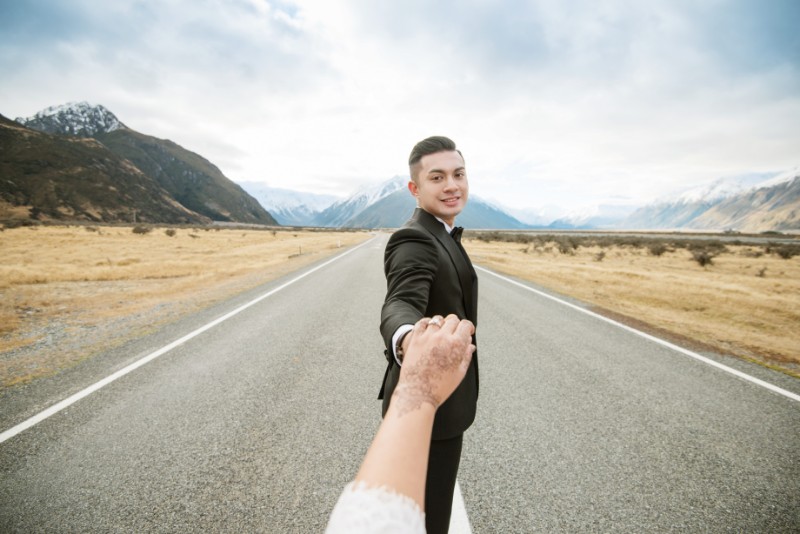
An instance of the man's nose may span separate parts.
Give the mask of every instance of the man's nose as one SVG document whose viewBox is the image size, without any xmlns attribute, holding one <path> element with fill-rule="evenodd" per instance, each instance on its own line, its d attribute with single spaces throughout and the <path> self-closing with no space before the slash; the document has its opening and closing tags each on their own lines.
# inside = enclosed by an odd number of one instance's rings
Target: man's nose
<svg viewBox="0 0 800 534">
<path fill-rule="evenodd" d="M 444 189 L 447 190 L 453 190 L 457 188 L 457 183 L 454 177 L 453 176 L 449 176 L 445 178 L 445 184 Z"/>
</svg>

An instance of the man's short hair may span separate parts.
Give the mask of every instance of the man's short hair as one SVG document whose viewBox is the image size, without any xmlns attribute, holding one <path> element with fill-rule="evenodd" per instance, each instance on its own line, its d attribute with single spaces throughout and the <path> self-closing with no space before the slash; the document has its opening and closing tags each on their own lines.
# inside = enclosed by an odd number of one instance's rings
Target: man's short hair
<svg viewBox="0 0 800 534">
<path fill-rule="evenodd" d="M 456 147 L 455 142 L 448 138 L 443 136 L 432 136 L 417 143 L 413 148 L 409 157 L 409 167 L 411 178 L 414 182 L 418 181 L 416 175 L 419 169 L 420 162 L 423 157 L 432 154 L 444 151 L 457 151 L 463 160 L 463 154 Z"/>
</svg>

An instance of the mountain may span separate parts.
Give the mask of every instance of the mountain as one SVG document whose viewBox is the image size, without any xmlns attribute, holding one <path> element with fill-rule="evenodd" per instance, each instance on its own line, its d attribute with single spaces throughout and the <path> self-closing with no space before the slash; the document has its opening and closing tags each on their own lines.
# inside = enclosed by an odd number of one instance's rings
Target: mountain
<svg viewBox="0 0 800 534">
<path fill-rule="evenodd" d="M 618 228 L 621 222 L 633 213 L 637 208 L 629 205 L 611 205 L 601 204 L 581 210 L 571 212 L 551 222 L 547 227 L 551 229 L 611 229 Z"/>
<path fill-rule="evenodd" d="M 345 199 L 335 202 L 316 216 L 313 223 L 318 226 L 329 227 L 374 227 L 371 225 L 360 225 L 354 224 L 350 221 L 372 205 L 393 193 L 405 189 L 409 179 L 400 176 L 396 176 L 386 181 L 354 194 Z M 382 225 L 374 225 L 377 227 Z"/>
<path fill-rule="evenodd" d="M 131 222 L 135 219 L 142 222 L 156 222 L 205 224 L 211 222 L 208 218 L 188 209 L 177 201 L 150 176 L 144 173 L 129 161 L 113 152 L 95 139 L 48 134 L 27 128 L 0 115 L 0 206 L 4 218 L 26 218 L 64 220 L 82 220 L 96 222 Z"/>
<path fill-rule="evenodd" d="M 276 225 L 277 221 L 251 196 L 238 185 L 224 176 L 218 168 L 202 156 L 187 150 L 171 141 L 159 139 L 128 129 L 119 129 L 114 131 L 96 135 L 97 139 L 114 152 L 128 159 L 144 172 L 151 176 L 179 202 L 188 208 L 215 221 Z"/>
<path fill-rule="evenodd" d="M 754 232 L 800 230 L 800 171 L 788 180 L 768 186 L 756 188 L 723 200 L 715 205 L 691 222 L 691 228 L 708 230 L 721 229 L 732 229 L 743 232 Z"/>
<path fill-rule="evenodd" d="M 744 232 L 760 232 L 772 230 L 795 230 L 800 228 L 800 167 L 765 180 L 763 175 L 750 175 L 729 179 L 719 179 L 705 186 L 689 190 L 674 198 L 657 201 L 634 212 L 623 223 L 623 227 L 634 229 L 662 229 L 733 230 Z"/>
<path fill-rule="evenodd" d="M 518 209 L 512 208 L 506 208 L 505 211 L 512 216 L 523 223 L 531 227 L 542 228 L 547 226 L 557 219 L 568 216 L 565 210 L 560 207 L 552 205 L 542 206 L 543 207 Z"/>
<path fill-rule="evenodd" d="M 177 203 L 196 215 L 197 220 L 219 221 L 277 225 L 277 221 L 254 199 L 239 186 L 224 176 L 218 168 L 201 156 L 185 149 L 172 141 L 160 139 L 137 132 L 127 127 L 112 113 L 102 106 L 92 106 L 83 102 L 48 108 L 27 119 L 19 118 L 17 122 L 32 129 L 66 139 L 76 140 L 80 139 L 93 140 L 124 160 L 132 167 L 150 178 Z M 45 150 L 39 156 L 47 160 L 50 156 Z M 63 173 L 70 173 L 72 169 L 60 168 Z M 134 208 L 138 210 L 140 206 L 131 205 L 126 208 Z"/>
<path fill-rule="evenodd" d="M 319 226 L 328 226 L 362 228 L 396 228 L 402 226 L 412 214 L 417 204 L 407 189 L 408 177 L 397 176 L 389 180 L 335 203 L 321 213 L 316 221 Z M 473 229 L 518 229 L 527 228 L 524 224 L 506 213 L 501 209 L 475 196 L 471 195 L 465 208 L 457 218 L 458 225 Z"/>
<path fill-rule="evenodd" d="M 325 195 L 295 191 L 287 189 L 269 187 L 259 182 L 240 182 L 239 185 L 259 202 L 281 225 L 294 226 L 312 226 L 315 218 L 320 212 L 340 198 L 332 195 Z"/>
<path fill-rule="evenodd" d="M 127 128 L 115 115 L 101 105 L 93 106 L 86 102 L 81 102 L 49 107 L 37 113 L 31 118 L 16 118 L 17 122 L 33 129 L 47 133 L 59 135 L 72 135 L 84 137 L 92 137 L 100 133 L 107 133 L 122 128 Z"/>
</svg>

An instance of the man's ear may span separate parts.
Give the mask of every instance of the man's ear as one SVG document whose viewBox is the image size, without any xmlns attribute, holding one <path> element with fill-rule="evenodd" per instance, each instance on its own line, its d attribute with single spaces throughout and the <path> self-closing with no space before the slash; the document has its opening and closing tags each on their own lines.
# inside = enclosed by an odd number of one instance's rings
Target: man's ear
<svg viewBox="0 0 800 534">
<path fill-rule="evenodd" d="M 412 180 L 408 182 L 408 189 L 414 197 L 418 197 L 419 192 L 418 191 L 418 187 L 416 183 Z"/>
</svg>

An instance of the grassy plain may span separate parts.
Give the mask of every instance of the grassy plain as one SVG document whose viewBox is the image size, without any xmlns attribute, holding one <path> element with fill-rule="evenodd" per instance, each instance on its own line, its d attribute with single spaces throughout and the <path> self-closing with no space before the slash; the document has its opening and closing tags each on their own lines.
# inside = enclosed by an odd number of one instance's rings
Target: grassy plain
<svg viewBox="0 0 800 534">
<path fill-rule="evenodd" d="M 800 377 L 800 254 L 785 258 L 775 252 L 797 251 L 798 244 L 783 247 L 707 244 L 659 245 L 655 242 L 628 244 L 623 240 L 606 239 L 566 240 L 556 237 L 520 242 L 497 240 L 485 235 L 465 241 L 465 247 L 475 262 L 591 304 L 623 321 L 656 326 L 659 332 L 674 335 L 675 339 L 697 341 L 715 350 L 752 360 Z M 703 254 L 712 261 L 701 267 Z"/>
<path fill-rule="evenodd" d="M 134 234 L 132 227 L 34 226 L 0 231 L 0 388 L 20 384 L 55 372 L 204 307 L 288 273 L 370 237 L 366 232 L 182 228 L 153 228 L 148 233 Z M 631 244 L 621 240 L 582 240 L 560 238 L 531 240 L 497 239 L 474 233 L 465 238 L 465 246 L 475 262 L 581 300 L 625 322 L 643 323 L 682 342 L 699 342 L 711 349 L 760 362 L 800 378 L 800 254 L 782 258 L 773 247 L 736 245 L 689 247 L 666 243 Z M 712 262 L 701 267 L 702 253 L 707 253 Z"/>
<path fill-rule="evenodd" d="M 134 233 L 132 227 L 34 226 L 3 230 L 0 234 L 0 387 L 24 383 L 41 376 L 46 376 L 188 313 L 281 276 L 368 238 L 366 232 L 337 232 L 282 229 L 275 231 L 259 229 L 153 228 L 145 233 Z"/>
</svg>

